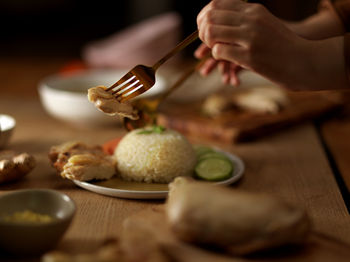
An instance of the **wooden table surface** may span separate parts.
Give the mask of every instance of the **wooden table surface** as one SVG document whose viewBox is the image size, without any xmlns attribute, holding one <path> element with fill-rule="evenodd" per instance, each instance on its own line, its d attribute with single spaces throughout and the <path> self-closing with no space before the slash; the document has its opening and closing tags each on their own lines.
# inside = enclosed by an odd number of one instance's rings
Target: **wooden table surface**
<svg viewBox="0 0 350 262">
<path fill-rule="evenodd" d="M 79 140 L 92 144 L 99 144 L 126 133 L 119 125 L 100 128 L 83 128 L 63 123 L 52 118 L 43 109 L 36 91 L 38 81 L 44 76 L 57 72 L 66 61 L 62 60 L 55 61 L 43 59 L 0 60 L 0 113 L 12 115 L 17 120 L 17 126 L 8 149 L 31 153 L 37 158 L 37 166 L 26 178 L 14 183 L 0 185 L 0 194 L 20 189 L 31 188 L 49 188 L 63 192 L 70 196 L 77 204 L 77 213 L 70 228 L 56 247 L 57 250 L 74 253 L 91 251 L 107 238 L 118 236 L 121 230 L 122 221 L 127 217 L 146 208 L 161 205 L 165 201 L 129 200 L 99 195 L 82 189 L 74 185 L 71 181 L 59 178 L 50 164 L 47 155 L 49 148 L 53 145 L 72 140 Z M 233 186 L 246 190 L 270 193 L 294 203 L 307 210 L 313 222 L 314 230 L 333 240 L 336 246 L 350 247 L 350 217 L 346 204 L 349 204 L 350 170 L 350 114 L 345 113 L 316 125 L 312 121 L 285 130 L 273 135 L 249 142 L 232 145 L 218 143 L 214 145 L 241 157 L 245 163 L 246 167 L 243 179 Z M 17 261 L 16 259 L 0 257 L 0 261 Z M 307 261 L 320 261 L 316 256 Z M 344 262 L 349 254 L 344 252 Z M 207 141 L 192 141 L 205 143 Z M 32 261 L 39 261 L 38 257 Z"/>
</svg>

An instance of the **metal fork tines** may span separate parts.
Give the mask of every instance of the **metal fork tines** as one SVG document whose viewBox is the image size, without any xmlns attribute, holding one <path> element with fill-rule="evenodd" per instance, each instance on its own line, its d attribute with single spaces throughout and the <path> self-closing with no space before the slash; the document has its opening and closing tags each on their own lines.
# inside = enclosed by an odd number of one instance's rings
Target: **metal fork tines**
<svg viewBox="0 0 350 262">
<path fill-rule="evenodd" d="M 167 54 L 151 67 L 143 65 L 137 65 L 127 73 L 117 82 L 107 89 L 107 92 L 111 92 L 115 96 L 118 101 L 123 102 L 133 98 L 143 93 L 152 87 L 155 83 L 155 73 L 158 68 L 165 62 L 174 55 L 198 38 L 198 30 L 194 32 L 186 38 Z"/>
<path fill-rule="evenodd" d="M 145 98 L 137 99 L 133 104 L 134 108 L 138 109 L 139 119 L 135 120 L 125 117 L 123 120 L 124 127 L 129 131 L 146 126 L 148 124 L 156 124 L 157 120 L 157 111 L 160 104 L 173 92 L 179 87 L 197 70 L 203 65 L 207 59 L 211 57 L 210 53 L 205 56 L 199 61 L 197 62 L 184 72 L 170 88 L 160 96 L 153 98 Z"/>
<path fill-rule="evenodd" d="M 137 65 L 127 73 L 117 82 L 107 89 L 107 91 L 112 93 L 118 101 L 122 102 L 130 99 L 146 91 L 150 88 L 155 84 L 155 76 L 154 78 L 155 71 L 153 68 L 141 65 Z"/>
</svg>

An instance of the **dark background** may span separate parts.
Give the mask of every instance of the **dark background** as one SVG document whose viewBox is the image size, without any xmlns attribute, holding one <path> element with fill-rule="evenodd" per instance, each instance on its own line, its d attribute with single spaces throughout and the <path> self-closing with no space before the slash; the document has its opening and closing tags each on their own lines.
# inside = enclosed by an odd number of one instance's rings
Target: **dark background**
<svg viewBox="0 0 350 262">
<path fill-rule="evenodd" d="M 184 19 L 183 34 L 186 35 L 196 29 L 196 16 L 202 7 L 207 4 L 209 0 L 116 0 L 112 1 L 104 0 L 95 1 L 79 0 L 0 0 L 0 56 L 21 56 L 25 55 L 38 56 L 70 56 L 79 57 L 82 46 L 87 42 L 105 37 L 139 21 L 160 13 L 173 10 L 178 12 Z M 300 20 L 315 12 L 318 0 L 266 0 L 264 1 L 253 1 L 262 3 L 276 15 L 281 18 L 291 20 Z"/>
</svg>

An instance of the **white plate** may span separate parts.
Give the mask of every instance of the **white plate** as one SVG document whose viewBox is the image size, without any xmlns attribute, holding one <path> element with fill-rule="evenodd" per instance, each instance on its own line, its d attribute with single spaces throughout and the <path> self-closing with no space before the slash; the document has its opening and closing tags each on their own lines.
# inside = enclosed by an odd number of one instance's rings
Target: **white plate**
<svg viewBox="0 0 350 262">
<path fill-rule="evenodd" d="M 168 184 L 145 183 L 137 182 L 130 182 L 124 181 L 118 178 L 114 178 L 105 181 L 93 182 L 83 182 L 75 180 L 73 182 L 77 185 L 83 188 L 96 193 L 104 195 L 122 198 L 135 199 L 163 199 L 167 197 L 168 191 Z M 225 180 L 217 182 L 212 182 L 218 185 L 228 185 L 233 183 L 239 180 L 243 175 L 245 167 L 243 162 L 240 158 L 235 155 L 220 150 L 216 150 L 226 154 L 230 158 L 234 165 L 234 169 L 231 177 Z"/>
</svg>

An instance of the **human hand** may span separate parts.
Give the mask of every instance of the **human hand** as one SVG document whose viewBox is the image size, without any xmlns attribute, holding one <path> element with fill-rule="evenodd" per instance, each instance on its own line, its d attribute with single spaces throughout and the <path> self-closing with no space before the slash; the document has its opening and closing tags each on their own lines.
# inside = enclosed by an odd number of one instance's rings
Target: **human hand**
<svg viewBox="0 0 350 262">
<path fill-rule="evenodd" d="M 208 58 L 205 63 L 201 66 L 199 71 L 203 76 L 207 76 L 214 68 L 218 67 L 218 68 L 222 75 L 222 80 L 224 84 L 229 84 L 234 86 L 238 86 L 240 83 L 240 81 L 238 77 L 238 71 L 239 73 L 242 69 L 241 67 L 234 63 L 229 62 L 223 60 L 219 61 L 213 58 Z M 211 52 L 211 49 L 206 46 L 205 44 L 201 44 L 196 50 L 194 54 L 196 58 L 200 59 L 204 57 L 209 53 Z"/>
<path fill-rule="evenodd" d="M 299 36 L 285 26 L 283 22 L 269 12 L 266 8 L 259 4 L 246 3 L 240 0 L 213 0 L 202 9 L 197 18 L 199 37 L 211 51 L 213 58 L 219 61 L 223 60 L 260 74 L 278 85 L 293 89 L 328 89 L 335 85 L 342 86 L 348 85 L 346 77 L 343 54 L 343 39 L 338 37 L 323 40 L 313 41 Z"/>
<path fill-rule="evenodd" d="M 240 0 L 214 0 L 202 9 L 197 18 L 197 22 L 199 30 L 199 36 L 206 46 L 211 49 L 212 55 L 216 60 L 222 60 L 227 61 L 239 66 L 273 78 L 280 75 L 282 59 L 298 51 L 294 49 L 294 44 L 298 42 L 299 38 L 280 22 L 280 20 L 267 11 L 262 5 L 246 3 Z"/>
</svg>

